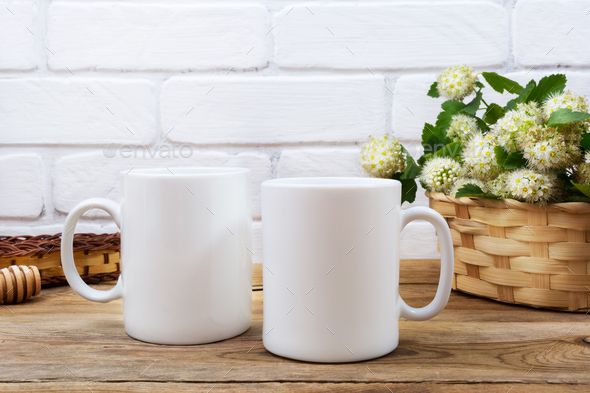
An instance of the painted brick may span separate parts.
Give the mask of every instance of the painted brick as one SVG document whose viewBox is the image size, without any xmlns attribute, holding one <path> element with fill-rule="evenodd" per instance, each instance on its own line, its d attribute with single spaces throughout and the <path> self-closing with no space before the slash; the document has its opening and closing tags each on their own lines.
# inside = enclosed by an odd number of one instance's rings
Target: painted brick
<svg viewBox="0 0 590 393">
<path fill-rule="evenodd" d="M 114 156 L 105 157 L 104 152 L 78 154 L 66 156 L 57 161 L 53 169 L 53 196 L 55 209 L 62 213 L 67 213 L 78 203 L 86 199 L 94 197 L 105 197 L 116 201 L 120 200 L 120 192 L 119 175 L 121 171 L 144 167 L 205 166 L 232 166 L 245 167 L 251 169 L 252 183 L 252 211 L 254 217 L 260 217 L 260 182 L 271 178 L 271 169 L 269 157 L 259 153 L 241 153 L 234 155 L 218 152 L 193 152 L 189 158 L 163 158 L 159 157 L 151 158 L 143 158 L 142 153 L 124 159 L 119 148 Z M 93 217 L 108 217 L 103 211 L 92 212 L 87 215 Z M 129 155 L 125 149 L 124 158 Z M 189 156 L 186 150 L 185 155 Z"/>
<path fill-rule="evenodd" d="M 40 35 L 38 27 L 39 18 L 37 6 L 30 2 L 0 2 L 0 38 L 0 69 L 13 70 L 26 70 L 36 68 L 38 64 L 38 57 L 35 45 L 35 34 Z"/>
<path fill-rule="evenodd" d="M 40 216 L 43 210 L 43 194 L 42 177 L 41 160 L 40 156 L 33 154 L 26 154 L 22 155 L 13 155 L 0 157 L 0 190 L 0 217 L 21 218 L 34 218 Z"/>
<path fill-rule="evenodd" d="M 410 75 L 401 77 L 396 81 L 394 90 L 392 119 L 393 133 L 395 138 L 406 141 L 420 141 L 421 139 L 424 123 L 434 124 L 438 115 L 441 110 L 441 105 L 444 100 L 443 98 L 433 98 L 426 95 L 431 85 L 436 79 L 436 74 L 421 74 L 419 75 Z"/>
<path fill-rule="evenodd" d="M 327 5 L 313 4 L 284 8 L 275 20 L 276 63 L 282 67 L 355 69 L 396 69 L 441 67 L 459 63 L 466 63 L 472 66 L 487 66 L 503 64 L 508 59 L 508 23 L 506 11 L 497 4 L 480 1 L 467 2 L 435 2 L 414 4 L 406 3 L 360 5 L 350 4 Z"/>
<path fill-rule="evenodd" d="M 524 67 L 541 66 L 590 66 L 590 26 L 587 15 L 590 10 L 590 5 L 587 1 L 577 0 L 521 0 L 516 3 L 513 15 L 513 29 L 514 53 L 517 63 Z"/>
<path fill-rule="evenodd" d="M 440 254 L 437 250 L 437 242 L 438 240 L 433 226 L 426 222 L 419 221 L 409 223 L 402 232 L 400 240 L 400 259 L 433 259 L 440 258 Z"/>
<path fill-rule="evenodd" d="M 172 78 L 163 85 L 161 106 L 163 130 L 168 139 L 177 142 L 187 142 L 200 144 L 239 143 L 272 143 L 289 142 L 293 143 L 314 141 L 347 142 L 365 139 L 369 134 L 384 133 L 386 121 L 386 91 L 383 77 L 370 76 L 364 77 L 262 77 Z"/>
<path fill-rule="evenodd" d="M 146 144 L 154 140 L 156 133 L 156 105 L 154 87 L 150 81 L 127 79 L 93 79 L 72 77 L 74 78 L 29 78 L 0 80 L 0 127 L 3 131 L 0 135 L 0 143 L 9 144 L 87 144 L 126 143 Z"/>
<path fill-rule="evenodd" d="M 318 148 L 301 150 L 289 149 L 283 151 L 280 158 L 277 169 L 277 177 L 312 177 L 333 176 L 337 177 L 358 176 L 365 176 L 358 163 L 359 148 L 352 148 L 348 149 L 338 148 Z"/>
<path fill-rule="evenodd" d="M 108 4 L 92 3 L 86 4 L 58 3 L 50 5 L 48 13 L 48 46 L 55 55 L 49 57 L 49 68 L 62 70 L 93 69 L 158 70 L 219 69 L 265 67 L 268 60 L 268 51 L 265 41 L 270 25 L 265 7 L 251 5 L 219 6 L 155 4 Z"/>
</svg>

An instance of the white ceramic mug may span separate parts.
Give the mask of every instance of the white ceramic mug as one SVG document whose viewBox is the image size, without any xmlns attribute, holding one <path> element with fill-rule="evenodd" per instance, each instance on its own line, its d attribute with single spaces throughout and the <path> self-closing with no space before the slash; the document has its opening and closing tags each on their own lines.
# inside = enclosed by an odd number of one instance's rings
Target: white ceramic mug
<svg viewBox="0 0 590 393">
<path fill-rule="evenodd" d="M 382 356 L 394 350 L 399 342 L 398 319 L 425 320 L 434 317 L 446 306 L 451 290 L 454 261 L 451 234 L 445 221 L 436 211 L 423 207 L 401 210 L 401 184 L 395 180 L 367 178 L 285 178 L 262 182 L 263 256 L 264 307 L 263 342 L 266 349 L 275 354 L 295 359 L 316 362 L 353 362 Z M 406 224 L 415 219 L 428 220 L 436 229 L 440 240 L 442 261 L 439 286 L 434 301 L 425 307 L 416 309 L 406 305 L 399 295 L 399 263 L 400 233 Z"/>
<path fill-rule="evenodd" d="M 63 269 L 70 285 L 78 294 L 91 301 L 106 302 L 123 297 L 125 331 L 133 338 L 153 343 L 179 345 L 207 343 L 225 339 L 244 333 L 251 324 L 252 300 L 251 296 L 252 266 L 250 187 L 250 170 L 241 168 L 157 168 L 153 169 L 137 169 L 121 173 L 122 198 L 121 203 L 99 198 L 89 199 L 77 205 L 69 214 L 65 222 L 61 247 Z M 121 230 L 121 275 L 116 286 L 108 291 L 95 290 L 84 283 L 77 272 L 73 257 L 72 241 L 77 221 L 84 213 L 93 208 L 99 208 L 108 212 Z"/>
</svg>

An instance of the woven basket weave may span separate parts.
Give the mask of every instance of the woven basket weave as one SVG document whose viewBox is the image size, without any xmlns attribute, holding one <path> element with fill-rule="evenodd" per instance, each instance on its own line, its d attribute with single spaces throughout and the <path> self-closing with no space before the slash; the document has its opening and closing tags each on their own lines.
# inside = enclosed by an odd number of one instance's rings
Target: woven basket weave
<svg viewBox="0 0 590 393">
<path fill-rule="evenodd" d="M 58 286 L 67 284 L 61 265 L 60 245 L 61 241 L 61 234 L 54 235 L 26 236 L 5 237 L 0 235 L 0 269 L 13 265 L 37 266 L 41 276 L 41 283 L 42 287 Z M 73 243 L 74 247 L 74 258 L 78 272 L 87 283 L 95 283 L 117 279 L 120 272 L 120 235 L 116 234 L 75 234 Z"/>
<path fill-rule="evenodd" d="M 477 198 L 455 198 L 439 193 L 426 192 L 431 207 L 445 217 L 451 231 L 455 253 L 455 269 L 453 289 L 504 302 L 527 305 L 532 307 L 587 312 L 590 304 L 590 203 L 576 202 L 554 204 L 544 207 L 524 203 L 510 199 L 497 200 Z"/>
</svg>

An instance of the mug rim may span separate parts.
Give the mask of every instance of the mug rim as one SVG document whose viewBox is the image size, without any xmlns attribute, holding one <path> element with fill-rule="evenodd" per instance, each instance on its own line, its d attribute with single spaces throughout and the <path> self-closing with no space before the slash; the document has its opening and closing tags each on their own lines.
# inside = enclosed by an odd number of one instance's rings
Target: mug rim
<svg viewBox="0 0 590 393">
<path fill-rule="evenodd" d="M 328 189 L 349 189 L 401 187 L 401 183 L 394 179 L 375 178 L 363 177 L 293 177 L 291 178 L 283 178 L 267 180 L 261 183 L 263 187 L 291 188 Z"/>
<path fill-rule="evenodd" d="M 250 169 L 241 167 L 189 167 L 170 167 L 132 168 L 132 171 L 126 170 L 120 171 L 120 174 L 128 176 L 153 177 L 166 177 L 170 176 L 193 177 L 198 177 L 219 176 L 236 174 L 251 173 Z"/>
</svg>

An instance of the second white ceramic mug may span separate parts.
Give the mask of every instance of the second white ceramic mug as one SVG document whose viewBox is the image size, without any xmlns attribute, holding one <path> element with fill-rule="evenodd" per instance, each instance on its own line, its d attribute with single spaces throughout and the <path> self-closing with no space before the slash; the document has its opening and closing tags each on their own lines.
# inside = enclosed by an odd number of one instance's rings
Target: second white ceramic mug
<svg viewBox="0 0 590 393">
<path fill-rule="evenodd" d="M 61 247 L 63 269 L 70 286 L 79 294 L 89 300 L 103 303 L 123 297 L 125 330 L 131 337 L 152 343 L 184 345 L 213 342 L 239 335 L 248 329 L 251 323 L 252 301 L 251 295 L 252 263 L 250 192 L 250 170 L 241 168 L 159 168 L 155 169 L 135 169 L 121 173 L 122 200 L 120 204 L 107 199 L 95 198 L 84 201 L 72 209 L 65 222 Z M 121 230 L 121 250 L 122 272 L 116 287 L 107 291 L 98 291 L 86 285 L 78 274 L 73 257 L 72 240 L 77 221 L 85 212 L 94 208 L 103 209 L 109 213 Z"/>
<path fill-rule="evenodd" d="M 450 231 L 444 219 L 436 211 L 423 207 L 401 210 L 401 184 L 394 180 L 366 178 L 294 178 L 269 180 L 262 184 L 264 312 L 263 341 L 265 348 L 275 354 L 300 360 L 319 362 L 353 362 L 382 356 L 394 350 L 399 342 L 398 319 L 424 320 L 436 316 L 445 306 L 449 298 L 452 282 L 454 258 Z M 442 261 L 440 281 L 436 296 L 429 306 L 417 309 L 406 305 L 399 295 L 399 265 L 400 233 L 406 224 L 415 219 L 427 220 L 435 226 L 440 240 Z"/>
</svg>

